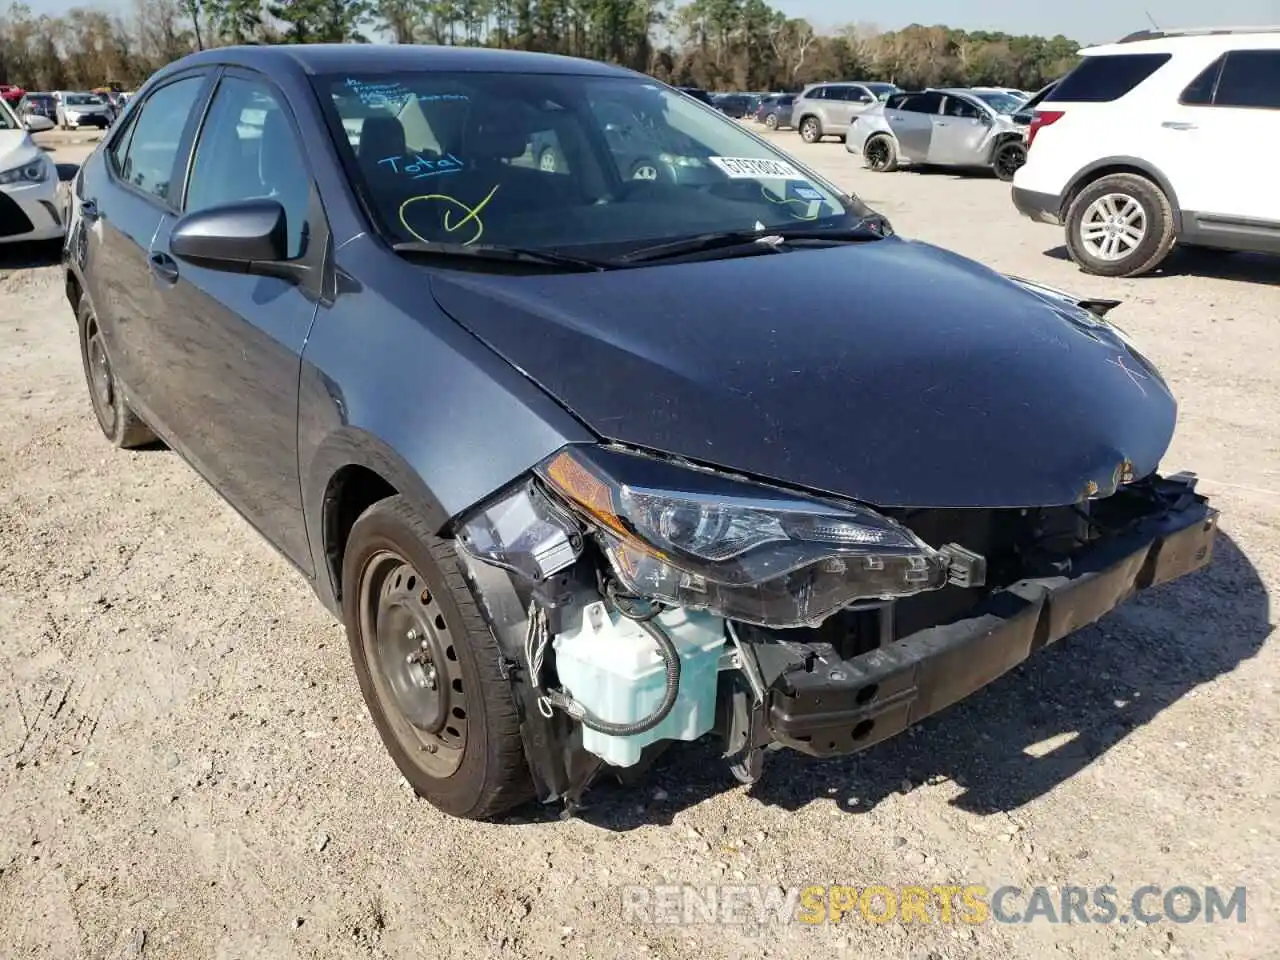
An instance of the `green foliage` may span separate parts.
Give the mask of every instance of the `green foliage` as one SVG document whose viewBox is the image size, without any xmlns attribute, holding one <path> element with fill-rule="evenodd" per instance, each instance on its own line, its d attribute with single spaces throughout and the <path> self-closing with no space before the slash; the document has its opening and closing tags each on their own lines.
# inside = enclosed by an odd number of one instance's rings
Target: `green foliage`
<svg viewBox="0 0 1280 960">
<path fill-rule="evenodd" d="M 865 25 L 851 26 L 831 35 L 819 35 L 807 21 L 787 18 L 764 0 L 138 0 L 131 22 L 93 9 L 77 8 L 60 17 L 34 16 L 27 5 L 15 2 L 0 18 L 0 80 L 40 89 L 87 87 L 114 80 L 134 87 L 155 69 L 200 46 L 247 43 L 361 41 L 380 38 L 399 43 L 471 44 L 546 51 L 616 62 L 672 82 L 723 90 L 797 89 L 809 82 L 834 78 L 889 79 L 905 87 L 928 84 L 1003 85 L 1032 89 L 1065 72 L 1075 63 L 1077 45 L 1063 36 L 1048 38 L 914 25 L 889 33 Z"/>
</svg>

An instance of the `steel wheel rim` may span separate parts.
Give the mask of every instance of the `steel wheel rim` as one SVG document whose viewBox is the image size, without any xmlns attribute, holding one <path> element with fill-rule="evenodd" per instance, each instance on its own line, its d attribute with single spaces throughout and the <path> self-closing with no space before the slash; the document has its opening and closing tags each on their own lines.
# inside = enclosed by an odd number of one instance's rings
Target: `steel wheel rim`
<svg viewBox="0 0 1280 960">
<path fill-rule="evenodd" d="M 805 120 L 802 131 L 803 135 L 806 140 L 811 140 L 816 139 L 817 133 L 817 125 L 815 121 L 811 120 Z"/>
<path fill-rule="evenodd" d="M 1081 243 L 1091 255 L 1102 261 L 1115 262 L 1130 256 L 1146 238 L 1148 227 L 1146 210 L 1139 201 L 1125 194 L 1111 193 L 1098 198 L 1087 207 L 1080 223 L 1079 236 Z"/>
<path fill-rule="evenodd" d="M 539 168 L 542 172 L 553 173 L 557 172 L 557 162 L 554 154 L 551 150 L 546 150 L 539 156 Z"/>
<path fill-rule="evenodd" d="M 95 322 L 90 327 L 86 345 L 86 357 L 90 390 L 95 412 L 104 430 L 110 430 L 114 423 L 114 379 L 101 335 Z"/>
<path fill-rule="evenodd" d="M 867 145 L 867 158 L 870 166 L 874 169 L 879 170 L 887 166 L 888 160 L 888 149 L 887 145 L 882 138 L 877 138 Z"/>
<path fill-rule="evenodd" d="M 463 759 L 468 737 L 466 691 L 453 637 L 437 598 L 411 563 L 393 551 L 380 551 L 366 565 L 360 592 L 361 641 L 378 698 L 407 748 L 416 750 L 415 761 L 431 776 L 440 780 L 455 773 Z"/>
</svg>

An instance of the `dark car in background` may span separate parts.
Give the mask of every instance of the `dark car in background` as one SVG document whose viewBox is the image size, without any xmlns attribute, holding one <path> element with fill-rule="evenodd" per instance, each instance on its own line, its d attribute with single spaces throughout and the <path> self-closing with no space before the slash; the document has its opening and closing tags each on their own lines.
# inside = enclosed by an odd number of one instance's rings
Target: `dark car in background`
<svg viewBox="0 0 1280 960">
<path fill-rule="evenodd" d="M 670 744 L 715 734 L 733 776 L 754 783 L 775 747 L 826 758 L 861 751 L 957 701 L 1143 590 L 1205 566 L 1211 558 L 1217 515 L 1187 476 L 1156 473 L 1174 434 L 1176 404 L 1159 372 L 1105 315 L 1115 302 L 1078 300 L 894 233 L 885 217 L 738 125 L 642 75 L 598 62 L 483 48 L 312 44 L 210 49 L 157 71 L 74 179 L 64 260 L 90 406 L 103 434 L 121 448 L 163 440 L 284 556 L 345 625 L 356 680 L 385 747 L 414 791 L 453 816 L 491 817 L 533 798 L 575 809 L 595 779 L 640 771 Z M 684 145 L 701 162 L 699 183 L 627 178 L 606 129 L 619 116 L 645 124 L 645 138 Z M 530 143 L 551 131 L 567 165 L 548 171 L 530 159 Z M 379 776 L 361 757 L 353 776 Z"/>
<path fill-rule="evenodd" d="M 56 123 L 57 119 L 57 101 L 53 93 L 43 92 L 28 92 L 22 97 L 16 110 L 19 116 L 39 116 L 44 117 Z"/>
<path fill-rule="evenodd" d="M 715 100 L 709 92 L 702 88 L 691 86 L 680 86 L 676 88 L 681 92 L 710 106 L 715 107 L 716 105 Z"/>
<path fill-rule="evenodd" d="M 748 116 L 752 105 L 752 96 L 745 94 L 728 93 L 716 97 L 714 101 L 715 107 L 731 119 L 742 119 Z"/>
<path fill-rule="evenodd" d="M 755 121 L 764 125 L 770 129 L 781 129 L 792 125 L 792 111 L 796 98 L 795 94 L 783 94 L 764 98 L 757 108 L 754 114 Z"/>
</svg>

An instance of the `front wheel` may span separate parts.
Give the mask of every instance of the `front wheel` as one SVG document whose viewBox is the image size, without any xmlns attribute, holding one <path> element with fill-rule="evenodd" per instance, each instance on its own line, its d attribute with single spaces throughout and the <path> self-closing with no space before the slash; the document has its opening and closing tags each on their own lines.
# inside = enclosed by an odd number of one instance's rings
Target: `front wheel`
<svg viewBox="0 0 1280 960">
<path fill-rule="evenodd" d="M 801 122 L 799 129 L 800 136 L 804 142 L 812 144 L 821 140 L 823 135 L 820 123 L 815 117 L 806 117 Z"/>
<path fill-rule="evenodd" d="M 898 165 L 896 147 L 895 142 L 887 135 L 877 135 L 868 140 L 863 148 L 864 162 L 867 168 L 875 172 L 892 172 L 896 170 Z"/>
<path fill-rule="evenodd" d="M 764 119 L 764 125 L 770 130 L 777 130 L 779 125 L 777 114 L 769 113 Z"/>
<path fill-rule="evenodd" d="M 1157 185 L 1144 177 L 1132 174 L 1115 174 L 1100 178 L 1080 191 L 1068 208 L 1065 227 L 1068 252 L 1074 262 L 1086 272 L 1106 277 L 1130 277 L 1149 272 L 1166 258 L 1175 240 L 1172 210 L 1169 200 Z"/>
<path fill-rule="evenodd" d="M 550 146 L 542 150 L 538 159 L 538 167 L 540 171 L 548 173 L 557 173 L 559 165 L 555 152 Z"/>
<path fill-rule="evenodd" d="M 471 593 L 451 542 L 438 538 L 403 497 L 394 496 L 374 504 L 360 516 L 351 530 L 343 561 L 343 615 L 360 689 L 384 744 L 402 774 L 418 794 L 443 812 L 463 818 L 485 820 L 532 798 L 532 784 L 525 759 L 513 691 L 501 671 L 501 652 Z"/>
<path fill-rule="evenodd" d="M 1008 141 L 998 147 L 993 158 L 993 170 L 998 179 L 1005 182 L 1009 182 L 1013 180 L 1017 171 L 1026 161 L 1027 153 L 1025 145 L 1019 141 Z"/>
</svg>

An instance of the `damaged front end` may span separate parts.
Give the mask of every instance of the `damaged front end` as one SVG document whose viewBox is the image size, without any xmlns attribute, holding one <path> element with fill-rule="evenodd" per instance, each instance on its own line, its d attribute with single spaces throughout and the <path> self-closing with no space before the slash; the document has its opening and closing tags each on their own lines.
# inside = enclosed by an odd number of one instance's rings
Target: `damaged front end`
<svg viewBox="0 0 1280 960">
<path fill-rule="evenodd" d="M 733 774 L 746 783 L 759 777 L 766 751 L 786 746 L 814 756 L 846 755 L 882 740 L 987 684 L 1038 649 L 1098 619 L 1139 589 L 1165 582 L 1209 563 L 1217 517 L 1188 476 L 1131 478 L 1118 469 L 1115 489 L 1084 493 L 1078 503 L 1045 508 L 874 510 L 856 503 L 789 491 L 682 461 L 605 445 L 566 446 L 506 492 L 463 519 L 455 534 L 472 582 L 504 651 L 504 669 L 520 705 L 526 754 L 542 801 L 562 800 L 570 812 L 601 771 L 636 772 L 672 741 L 689 741 L 717 731 Z"/>
</svg>

